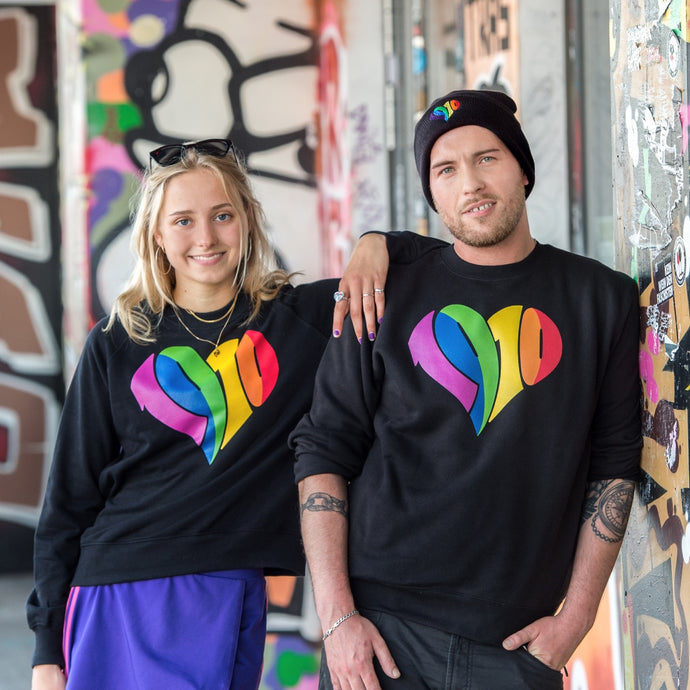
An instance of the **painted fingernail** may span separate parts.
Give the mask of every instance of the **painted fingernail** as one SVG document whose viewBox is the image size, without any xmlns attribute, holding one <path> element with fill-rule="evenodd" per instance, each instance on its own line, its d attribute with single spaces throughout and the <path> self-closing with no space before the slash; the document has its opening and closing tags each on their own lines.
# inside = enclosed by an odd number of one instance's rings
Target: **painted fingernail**
<svg viewBox="0 0 690 690">
<path fill-rule="evenodd" d="M 338 337 L 340 336 L 340 331 L 336 329 L 336 330 L 333 331 L 333 336 L 337 338 Z"/>
<path fill-rule="evenodd" d="M 368 335 L 369 340 L 372 341 L 375 339 L 375 333 L 373 332 L 369 332 Z"/>
<path fill-rule="evenodd" d="M 358 341 L 360 345 L 362 342 L 362 337 L 358 337 Z"/>
<path fill-rule="evenodd" d="M 379 326 L 382 322 L 382 317 L 379 317 L 378 320 L 378 321 Z"/>
</svg>

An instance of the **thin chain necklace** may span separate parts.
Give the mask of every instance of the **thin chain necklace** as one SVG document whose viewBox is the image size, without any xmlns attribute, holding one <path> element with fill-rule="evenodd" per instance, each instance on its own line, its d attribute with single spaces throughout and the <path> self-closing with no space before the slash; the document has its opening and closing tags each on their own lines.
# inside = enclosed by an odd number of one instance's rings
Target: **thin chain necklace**
<svg viewBox="0 0 690 690">
<path fill-rule="evenodd" d="M 177 305 L 173 304 L 173 310 L 179 322 L 190 335 L 199 341 L 208 343 L 214 347 L 212 354 L 217 357 L 220 353 L 219 346 L 222 336 L 230 320 L 239 295 L 239 290 L 238 290 L 227 312 L 223 316 L 227 316 L 226 320 L 221 329 L 218 337 L 215 342 L 199 336 L 192 332 L 190 328 L 186 325 L 180 316 Z M 217 319 L 212 321 L 208 321 L 208 323 L 214 323 L 221 319 Z"/>
<path fill-rule="evenodd" d="M 236 300 L 233 300 L 228 309 L 225 313 L 214 319 L 206 319 L 200 316 L 194 311 L 188 308 L 184 308 L 185 311 L 196 319 L 201 322 L 208 323 L 218 323 L 230 314 L 234 308 Z"/>
</svg>

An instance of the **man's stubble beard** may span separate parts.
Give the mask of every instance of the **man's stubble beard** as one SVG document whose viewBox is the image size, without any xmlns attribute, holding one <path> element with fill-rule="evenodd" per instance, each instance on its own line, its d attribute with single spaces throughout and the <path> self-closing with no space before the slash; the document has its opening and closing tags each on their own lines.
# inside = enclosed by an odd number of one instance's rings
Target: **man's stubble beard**
<svg viewBox="0 0 690 690">
<path fill-rule="evenodd" d="M 501 217 L 482 218 L 472 219 L 470 223 L 465 222 L 466 216 L 458 212 L 452 216 L 439 210 L 439 217 L 454 237 L 465 245 L 478 248 L 495 246 L 507 239 L 515 230 L 525 211 L 525 199 L 520 197 L 511 199 Z M 476 227 L 477 222 L 483 227 Z"/>
</svg>

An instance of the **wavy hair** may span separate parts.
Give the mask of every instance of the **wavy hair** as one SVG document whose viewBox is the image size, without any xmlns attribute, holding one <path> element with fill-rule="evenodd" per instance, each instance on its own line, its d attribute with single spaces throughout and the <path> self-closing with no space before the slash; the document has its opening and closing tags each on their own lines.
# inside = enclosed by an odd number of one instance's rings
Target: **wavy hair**
<svg viewBox="0 0 690 690">
<path fill-rule="evenodd" d="M 156 331 L 166 305 L 174 305 L 175 270 L 155 240 L 158 220 L 168 182 L 176 176 L 199 169 L 207 169 L 219 179 L 240 220 L 240 257 L 234 279 L 237 292 L 244 292 L 250 299 L 252 307 L 247 323 L 257 317 L 263 302 L 273 299 L 291 278 L 286 272 L 276 268 L 275 254 L 266 235 L 263 209 L 254 194 L 244 165 L 233 155 L 218 157 L 199 153 L 192 148 L 188 148 L 179 162 L 163 167 L 157 166 L 145 174 L 138 192 L 133 198 L 131 248 L 136 260 L 134 269 L 124 289 L 114 302 L 105 331 L 110 330 L 118 318 L 131 339 L 140 344 L 156 342 Z"/>
</svg>

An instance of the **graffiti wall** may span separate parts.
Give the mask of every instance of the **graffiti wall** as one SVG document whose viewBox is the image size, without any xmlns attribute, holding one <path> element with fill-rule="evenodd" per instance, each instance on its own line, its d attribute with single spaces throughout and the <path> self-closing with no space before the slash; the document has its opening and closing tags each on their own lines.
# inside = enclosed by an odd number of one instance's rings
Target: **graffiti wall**
<svg viewBox="0 0 690 690">
<path fill-rule="evenodd" d="M 53 7 L 0 6 L 0 188 L 0 386 L 0 562 L 5 570 L 27 569 L 31 563 L 31 535 L 40 503 L 63 390 L 61 368 L 60 238 L 57 169 L 57 114 L 55 48 L 55 12 Z"/>
<path fill-rule="evenodd" d="M 690 688 L 688 613 L 690 603 L 690 465 L 687 406 L 690 401 L 690 315 L 688 289 L 690 233 L 688 163 L 688 42 L 687 9 L 685 0 L 610 3 L 615 187 L 618 222 L 616 243 L 618 267 L 638 278 L 640 289 L 640 369 L 643 386 L 643 480 L 636 498 L 620 561 L 626 687 L 638 689 Z"/>
<path fill-rule="evenodd" d="M 464 52 L 464 65 L 467 88 L 481 88 L 503 91 L 519 99 L 520 94 L 519 57 L 518 0 L 463 0 L 460 8 L 465 39 Z"/>
</svg>

